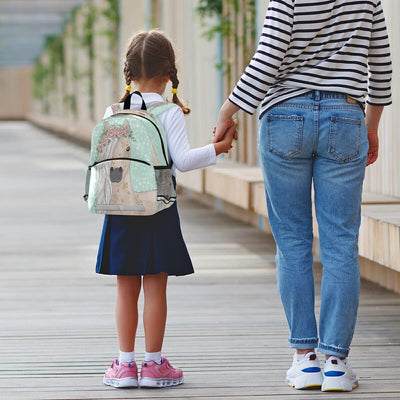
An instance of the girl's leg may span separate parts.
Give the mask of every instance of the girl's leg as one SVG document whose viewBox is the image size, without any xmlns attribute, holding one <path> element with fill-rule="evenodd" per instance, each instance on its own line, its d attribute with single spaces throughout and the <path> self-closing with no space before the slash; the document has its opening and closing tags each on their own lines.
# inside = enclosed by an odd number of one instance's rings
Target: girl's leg
<svg viewBox="0 0 400 400">
<path fill-rule="evenodd" d="M 134 352 L 136 332 L 138 321 L 138 314 L 137 303 L 141 288 L 141 276 L 117 276 L 116 320 L 120 351 L 120 357 L 112 363 L 111 367 L 106 372 L 103 379 L 103 383 L 107 385 L 120 388 L 127 387 L 138 387 L 138 372 L 136 363 L 129 357 L 133 354 L 124 354 Z M 129 358 L 129 360 L 124 360 L 124 358 Z"/>
<path fill-rule="evenodd" d="M 138 312 L 137 303 L 141 288 L 141 276 L 117 276 L 117 283 L 116 316 L 116 321 L 120 350 L 124 352 L 134 352 L 136 332 L 138 323 Z"/>
<path fill-rule="evenodd" d="M 154 387 L 175 386 L 183 383 L 183 373 L 181 369 L 177 368 L 173 368 L 166 358 L 161 358 L 161 352 L 164 336 L 167 313 L 167 298 L 166 293 L 168 273 L 160 273 L 152 275 L 146 275 L 143 277 L 144 299 L 144 315 L 143 315 L 145 334 L 145 345 L 146 349 L 145 358 L 141 368 L 141 374 L 140 387 Z"/>
<path fill-rule="evenodd" d="M 167 313 L 167 294 L 166 296 L 168 274 L 163 272 L 152 275 L 145 275 L 143 278 L 144 300 L 144 309 L 143 318 L 145 333 L 145 345 L 147 353 L 151 353 L 160 352 L 162 347 L 164 336 Z"/>
</svg>

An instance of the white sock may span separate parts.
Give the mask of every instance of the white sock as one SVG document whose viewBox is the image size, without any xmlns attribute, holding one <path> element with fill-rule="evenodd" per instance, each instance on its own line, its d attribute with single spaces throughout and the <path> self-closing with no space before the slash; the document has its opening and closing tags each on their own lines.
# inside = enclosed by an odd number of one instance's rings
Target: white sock
<svg viewBox="0 0 400 400">
<path fill-rule="evenodd" d="M 149 362 L 152 361 L 157 362 L 155 363 L 160 364 L 161 362 L 161 351 L 157 352 L 145 352 L 145 361 Z"/>
<path fill-rule="evenodd" d="M 120 350 L 119 353 L 119 362 L 122 363 L 127 363 L 134 362 L 135 360 L 135 353 L 134 351 L 130 352 L 124 352 Z"/>
</svg>

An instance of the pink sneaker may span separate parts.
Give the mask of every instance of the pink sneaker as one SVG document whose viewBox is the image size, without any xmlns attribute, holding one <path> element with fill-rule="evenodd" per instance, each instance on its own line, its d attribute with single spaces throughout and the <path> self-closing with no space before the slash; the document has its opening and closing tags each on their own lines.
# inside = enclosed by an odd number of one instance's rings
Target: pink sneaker
<svg viewBox="0 0 400 400">
<path fill-rule="evenodd" d="M 122 363 L 120 364 L 117 358 L 106 372 L 103 379 L 103 383 L 106 385 L 115 387 L 119 388 L 134 387 L 138 387 L 138 373 L 137 366 L 135 362 L 127 363 Z"/>
<path fill-rule="evenodd" d="M 182 384 L 184 380 L 183 373 L 181 369 L 172 367 L 169 362 L 166 358 L 162 357 L 162 360 L 160 364 L 158 364 L 152 361 L 142 363 L 140 385 L 142 387 L 158 387 L 173 386 Z"/>
</svg>

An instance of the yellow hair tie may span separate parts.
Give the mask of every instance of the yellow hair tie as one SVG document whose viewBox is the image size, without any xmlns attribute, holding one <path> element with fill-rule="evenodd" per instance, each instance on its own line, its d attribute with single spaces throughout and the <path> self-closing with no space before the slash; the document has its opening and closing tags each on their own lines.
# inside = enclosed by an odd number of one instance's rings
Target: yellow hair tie
<svg viewBox="0 0 400 400">
<path fill-rule="evenodd" d="M 177 88 L 173 88 L 172 91 L 173 94 L 177 94 L 178 93 L 178 89 Z"/>
<path fill-rule="evenodd" d="M 130 93 L 131 89 L 131 85 L 127 85 L 125 88 L 125 91 L 129 91 Z"/>
</svg>

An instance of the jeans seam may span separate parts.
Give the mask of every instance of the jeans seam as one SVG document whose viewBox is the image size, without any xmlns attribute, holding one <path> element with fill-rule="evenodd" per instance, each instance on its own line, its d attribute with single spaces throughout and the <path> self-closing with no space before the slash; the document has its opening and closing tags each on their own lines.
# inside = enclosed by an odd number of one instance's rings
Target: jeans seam
<svg viewBox="0 0 400 400">
<path fill-rule="evenodd" d="M 350 350 L 350 348 L 346 348 L 338 346 L 332 345 L 328 345 L 321 342 L 320 341 L 318 348 L 318 349 L 322 350 L 331 351 L 338 353 L 344 356 L 347 356 Z"/>
<path fill-rule="evenodd" d="M 314 343 L 318 343 L 318 339 L 317 337 L 313 337 L 311 338 L 289 338 L 289 342 L 292 344 L 303 344 Z"/>
<path fill-rule="evenodd" d="M 321 111 L 338 110 L 358 111 L 362 112 L 362 109 L 357 105 L 324 105 L 320 104 L 319 106 Z M 273 106 L 269 111 L 273 109 L 282 108 L 282 109 L 287 108 L 298 108 L 312 110 L 314 109 L 314 105 L 298 104 L 294 103 L 290 104 L 286 104 L 277 105 Z"/>
<path fill-rule="evenodd" d="M 314 108 L 314 135 L 313 152 L 316 153 L 317 153 L 318 144 L 319 138 L 319 119 L 320 111 L 319 106 L 318 108 Z"/>
</svg>

